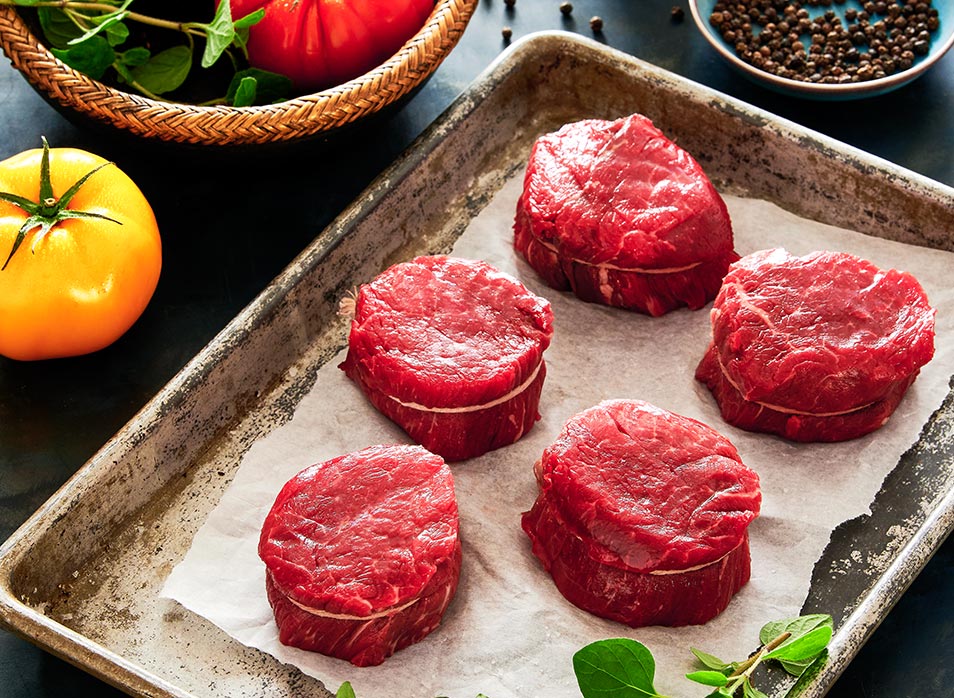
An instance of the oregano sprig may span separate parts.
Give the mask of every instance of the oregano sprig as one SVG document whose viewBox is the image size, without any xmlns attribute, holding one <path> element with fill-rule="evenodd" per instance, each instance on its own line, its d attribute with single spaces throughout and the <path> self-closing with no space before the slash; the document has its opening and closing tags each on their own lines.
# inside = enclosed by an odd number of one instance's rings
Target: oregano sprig
<svg viewBox="0 0 954 698">
<path fill-rule="evenodd" d="M 229 0 L 220 1 L 210 22 L 178 21 L 143 14 L 132 9 L 135 0 L 0 0 L 0 5 L 36 8 L 41 29 L 52 53 L 66 64 L 96 80 L 102 79 L 111 69 L 119 81 L 146 96 L 158 100 L 181 87 L 190 76 L 196 52 L 196 39 L 204 42 L 199 64 L 203 68 L 213 67 L 225 56 L 229 56 L 235 76 L 225 96 L 211 102 L 244 106 L 287 97 L 291 89 L 291 81 L 286 77 L 264 71 L 257 71 L 251 76 L 243 70 L 247 64 L 247 45 L 250 28 L 263 19 L 266 10 L 261 9 L 233 19 Z M 145 46 L 124 46 L 130 36 L 130 23 L 179 33 L 185 42 L 155 53 Z"/>
<path fill-rule="evenodd" d="M 766 661 L 775 661 L 789 674 L 799 676 L 814 662 L 823 660 L 833 632 L 832 617 L 820 613 L 770 622 L 762 627 L 759 636 L 760 648 L 746 659 L 738 662 L 726 662 L 713 655 L 695 648 L 690 649 L 704 669 L 686 674 L 687 679 L 714 689 L 706 698 L 769 698 L 753 684 L 752 677 L 757 667 Z M 664 698 L 654 687 L 655 662 L 651 651 L 638 641 L 627 638 L 614 638 L 594 642 L 582 648 L 573 656 L 573 666 L 583 698 Z"/>
<path fill-rule="evenodd" d="M 824 652 L 833 635 L 833 622 L 831 616 L 823 614 L 813 614 L 770 622 L 762 627 L 759 638 L 762 646 L 746 660 L 739 662 L 725 662 L 712 655 L 693 648 L 692 652 L 706 669 L 688 674 L 685 678 L 716 689 L 708 696 L 718 698 L 730 698 L 737 696 L 740 688 L 744 698 L 768 698 L 752 684 L 752 674 L 763 661 L 775 660 L 790 674 L 798 676 L 818 657 Z"/>
</svg>

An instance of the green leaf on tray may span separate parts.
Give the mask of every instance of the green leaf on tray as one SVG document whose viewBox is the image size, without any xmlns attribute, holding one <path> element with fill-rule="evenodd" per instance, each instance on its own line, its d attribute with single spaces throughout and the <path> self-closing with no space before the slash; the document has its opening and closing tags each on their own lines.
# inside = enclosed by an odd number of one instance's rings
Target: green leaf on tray
<svg viewBox="0 0 954 698">
<path fill-rule="evenodd" d="M 703 665 L 710 669 L 725 673 L 727 671 L 731 672 L 735 668 L 735 664 L 725 662 L 710 654 L 694 648 L 689 649 Z"/>
<path fill-rule="evenodd" d="M 792 662 L 801 662 L 812 659 L 827 646 L 831 639 L 834 630 L 829 626 L 820 626 L 798 637 L 794 636 L 764 656 L 765 659 L 771 659 L 784 660 Z"/>
<path fill-rule="evenodd" d="M 654 686 L 655 662 L 650 650 L 637 641 L 625 638 L 599 640 L 582 648 L 573 655 L 573 666 L 583 698 L 661 698 Z"/>
<path fill-rule="evenodd" d="M 698 671 L 686 674 L 686 678 L 697 683 L 709 686 L 720 687 L 725 686 L 728 682 L 727 677 L 722 672 L 709 670 L 707 671 Z"/>
<path fill-rule="evenodd" d="M 768 623 L 760 629 L 759 639 L 762 644 L 767 644 L 786 631 L 792 634 L 790 641 L 819 627 L 833 627 L 833 621 L 831 616 L 826 614 L 810 614 L 794 618 L 782 619 Z"/>
<path fill-rule="evenodd" d="M 335 695 L 335 698 L 356 698 L 356 695 L 349 681 L 345 681 L 345 682 L 341 684 L 338 690 Z"/>
<path fill-rule="evenodd" d="M 154 94 L 160 95 L 173 91 L 183 84 L 188 75 L 192 65 L 192 49 L 188 46 L 183 45 L 167 49 L 151 57 L 143 64 L 132 68 L 131 73 L 135 81 Z"/>
<path fill-rule="evenodd" d="M 744 698 L 769 698 L 766 694 L 753 686 L 748 678 L 743 683 L 743 694 Z"/>
<path fill-rule="evenodd" d="M 112 65 L 116 58 L 115 52 L 106 39 L 100 36 L 93 36 L 83 42 L 64 49 L 50 48 L 53 55 L 74 69 L 84 73 L 90 77 L 97 80 L 101 78 L 107 69 Z"/>
</svg>

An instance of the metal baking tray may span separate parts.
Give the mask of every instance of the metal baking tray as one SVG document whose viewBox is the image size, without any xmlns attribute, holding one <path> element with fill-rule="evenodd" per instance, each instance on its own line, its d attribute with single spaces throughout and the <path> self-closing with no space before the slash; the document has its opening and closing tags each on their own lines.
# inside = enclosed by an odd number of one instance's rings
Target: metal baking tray
<svg viewBox="0 0 954 698">
<path fill-rule="evenodd" d="M 328 695 L 320 683 L 258 651 L 241 646 L 208 622 L 157 596 L 165 578 L 187 550 L 196 531 L 218 501 L 251 443 L 289 419 L 318 369 L 346 342 L 345 322 L 335 314 L 340 296 L 391 264 L 418 254 L 445 251 L 506 179 L 521 169 L 534 137 L 584 116 L 612 118 L 639 111 L 694 155 L 721 190 L 768 199 L 801 216 L 908 243 L 954 251 L 954 190 L 595 43 L 563 32 L 528 36 L 505 53 L 351 206 L 0 549 L 0 619 L 8 628 L 131 694 L 140 696 L 225 697 Z M 840 525 L 816 568 L 804 611 L 834 610 L 837 631 L 830 648 L 830 659 L 818 674 L 794 688 L 793 695 L 822 696 L 954 526 L 954 399 L 950 396 L 923 429 L 921 440 L 899 462 L 865 516 Z M 857 552 L 876 563 L 862 572 L 837 577 L 830 573 Z M 780 680 L 771 694 L 783 696 L 793 682 Z"/>
</svg>

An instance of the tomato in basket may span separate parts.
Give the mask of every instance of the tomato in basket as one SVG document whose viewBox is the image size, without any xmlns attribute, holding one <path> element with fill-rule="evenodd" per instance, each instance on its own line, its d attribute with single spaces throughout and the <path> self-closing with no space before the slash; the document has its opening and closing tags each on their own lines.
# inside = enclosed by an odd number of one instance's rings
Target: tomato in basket
<svg viewBox="0 0 954 698">
<path fill-rule="evenodd" d="M 421 28 L 434 7 L 434 0 L 231 0 L 232 17 L 241 17 L 264 8 L 266 16 L 250 29 L 248 44 L 249 60 L 254 67 L 282 74 L 290 78 L 299 91 L 315 91 L 345 82 L 361 75 L 388 59 Z"/>
</svg>

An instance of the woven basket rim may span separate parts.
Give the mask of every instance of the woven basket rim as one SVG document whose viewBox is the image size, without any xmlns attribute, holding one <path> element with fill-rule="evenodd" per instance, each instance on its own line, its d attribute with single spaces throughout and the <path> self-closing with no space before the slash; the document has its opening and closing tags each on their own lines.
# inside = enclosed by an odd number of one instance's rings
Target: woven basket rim
<svg viewBox="0 0 954 698">
<path fill-rule="evenodd" d="M 33 33 L 14 6 L 0 7 L 0 46 L 12 63 L 36 89 L 61 106 L 142 137 L 184 143 L 212 145 L 231 145 L 286 141 L 326 133 L 356 121 L 401 99 L 424 81 L 437 67 L 455 46 L 474 11 L 478 0 L 437 0 L 434 9 L 421 29 L 388 60 L 357 78 L 330 88 L 275 104 L 245 107 L 221 105 L 202 106 L 155 100 L 107 85 L 73 69 L 58 60 Z"/>
</svg>

